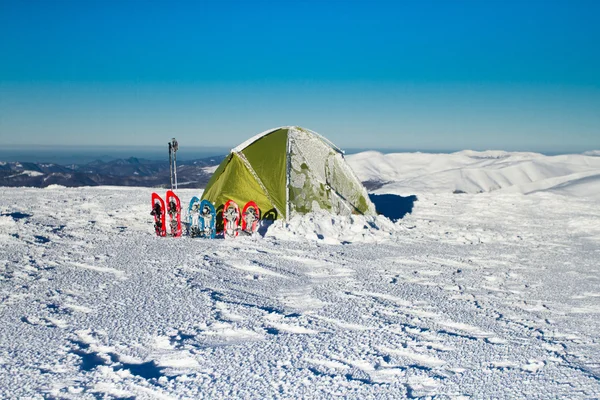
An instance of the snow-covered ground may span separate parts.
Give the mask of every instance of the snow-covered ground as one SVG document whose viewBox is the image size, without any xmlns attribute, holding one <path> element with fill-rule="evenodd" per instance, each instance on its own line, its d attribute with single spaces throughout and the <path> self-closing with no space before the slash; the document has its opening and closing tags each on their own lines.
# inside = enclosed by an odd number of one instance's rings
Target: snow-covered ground
<svg viewBox="0 0 600 400">
<path fill-rule="evenodd" d="M 0 211 L 0 398 L 359 398 L 600 398 L 600 209 L 593 177 L 574 192 L 536 191 L 452 194 L 457 187 L 439 187 L 414 173 L 414 187 L 397 174 L 379 179 L 390 183 L 377 192 L 417 195 L 410 213 L 395 224 L 383 218 L 309 216 L 271 226 L 261 237 L 218 240 L 155 238 L 149 211 L 151 189 L 106 187 L 66 189 L 2 188 Z M 423 160 L 412 155 L 422 169 L 448 163 L 448 158 Z M 355 159 L 368 160 L 363 154 L 349 157 L 359 176 L 363 174 Z M 553 171 L 566 171 L 562 161 L 550 161 Z M 198 191 L 180 190 L 184 204 Z M 567 174 L 592 174 L 579 165 Z M 503 158 L 486 161 L 498 165 Z M 401 168 L 388 159 L 390 168 Z"/>
</svg>

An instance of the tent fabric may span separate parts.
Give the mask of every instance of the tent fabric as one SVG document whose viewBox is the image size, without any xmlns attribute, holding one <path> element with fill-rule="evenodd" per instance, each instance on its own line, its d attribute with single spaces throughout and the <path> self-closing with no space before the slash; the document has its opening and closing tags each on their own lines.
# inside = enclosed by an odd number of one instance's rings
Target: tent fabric
<svg viewBox="0 0 600 400">
<path fill-rule="evenodd" d="M 280 127 L 262 133 L 253 137 L 232 150 L 230 154 L 217 169 L 208 184 L 202 197 L 214 203 L 217 209 L 231 198 L 241 206 L 253 199 L 261 210 L 262 215 L 272 219 L 288 218 L 294 215 L 323 210 L 336 214 L 347 215 L 354 214 L 375 215 L 375 208 L 368 196 L 367 191 L 344 160 L 342 151 L 322 136 L 312 131 L 298 127 Z"/>
<path fill-rule="evenodd" d="M 324 145 L 320 136 L 316 136 L 305 130 L 294 130 L 292 134 L 290 152 L 291 167 L 290 176 L 290 204 L 292 212 L 304 213 L 321 209 L 330 211 L 335 214 L 372 214 L 367 201 L 368 195 L 360 182 L 343 158 L 342 153 L 328 145 Z"/>
<path fill-rule="evenodd" d="M 284 129 L 279 129 L 266 136 L 261 138 L 250 146 L 241 151 L 264 186 L 271 201 L 275 208 L 281 212 L 285 212 L 287 199 L 286 188 L 286 173 L 288 132 Z"/>
<path fill-rule="evenodd" d="M 263 190 L 238 154 L 232 153 L 221 163 L 225 165 L 221 173 L 214 181 L 211 179 L 212 185 L 209 183 L 203 194 L 202 199 L 206 199 L 213 203 L 217 211 L 217 230 L 221 230 L 223 225 L 222 216 L 222 209 L 225 203 L 231 198 L 242 207 L 251 199 L 255 202 L 263 213 L 269 210 L 273 209 L 273 205 L 269 200 Z M 215 174 L 219 171 L 219 167 Z"/>
</svg>

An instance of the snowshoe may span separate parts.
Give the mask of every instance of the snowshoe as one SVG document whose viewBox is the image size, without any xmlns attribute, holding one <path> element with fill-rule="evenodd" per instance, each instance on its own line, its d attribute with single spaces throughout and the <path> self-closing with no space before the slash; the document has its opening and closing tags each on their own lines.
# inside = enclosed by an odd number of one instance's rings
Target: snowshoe
<svg viewBox="0 0 600 400">
<path fill-rule="evenodd" d="M 238 228 L 240 216 L 239 207 L 233 200 L 228 200 L 224 206 L 223 212 L 224 232 L 223 230 L 224 237 L 238 237 Z"/>
<path fill-rule="evenodd" d="M 200 208 L 201 202 L 198 197 L 194 196 L 189 203 L 188 214 L 189 233 L 191 237 L 196 237 L 200 236 Z"/>
<path fill-rule="evenodd" d="M 162 237 L 166 236 L 165 211 L 165 204 L 162 198 L 156 193 L 152 193 L 152 210 L 150 214 L 154 217 L 154 224 L 156 235 Z"/>
<path fill-rule="evenodd" d="M 216 230 L 216 212 L 214 207 L 212 203 L 207 200 L 203 200 L 200 204 L 199 211 L 199 226 L 200 236 L 213 239 L 215 238 Z"/>
<path fill-rule="evenodd" d="M 260 219 L 260 211 L 258 207 L 254 201 L 250 201 L 243 207 L 241 226 L 241 230 L 247 234 L 250 235 L 254 234 L 257 230 Z"/>
<path fill-rule="evenodd" d="M 181 209 L 180 200 L 176 194 L 171 190 L 166 191 L 166 199 L 168 207 L 169 222 L 170 230 L 170 235 L 174 237 L 180 237 L 182 232 L 181 227 Z"/>
</svg>

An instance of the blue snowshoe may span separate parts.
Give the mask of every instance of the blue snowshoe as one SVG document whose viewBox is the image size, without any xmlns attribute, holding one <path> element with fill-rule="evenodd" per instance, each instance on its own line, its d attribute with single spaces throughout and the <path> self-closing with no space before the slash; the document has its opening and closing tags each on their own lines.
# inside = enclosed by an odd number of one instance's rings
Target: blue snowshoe
<svg viewBox="0 0 600 400">
<path fill-rule="evenodd" d="M 189 204 L 188 213 L 188 219 L 189 233 L 191 237 L 195 237 L 200 236 L 200 210 L 201 202 L 198 197 L 194 196 L 191 200 Z"/>
<path fill-rule="evenodd" d="M 200 204 L 199 211 L 199 222 L 200 236 L 207 238 L 215 239 L 216 234 L 216 211 L 213 204 L 207 200 L 202 200 Z"/>
</svg>

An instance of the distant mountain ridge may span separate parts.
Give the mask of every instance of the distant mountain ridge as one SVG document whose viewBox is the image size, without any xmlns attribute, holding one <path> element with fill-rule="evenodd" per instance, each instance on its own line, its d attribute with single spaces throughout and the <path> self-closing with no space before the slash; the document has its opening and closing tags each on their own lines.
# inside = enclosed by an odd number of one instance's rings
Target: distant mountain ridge
<svg viewBox="0 0 600 400">
<path fill-rule="evenodd" d="M 132 157 L 124 159 L 118 159 L 106 162 L 99 160 L 84 164 L 62 165 L 54 163 L 12 162 L 0 162 L 0 186 L 21 187 L 46 187 L 52 185 L 59 185 L 71 187 L 109 185 L 120 186 L 164 187 L 170 186 L 170 174 L 168 161 L 159 161 Z M 177 172 L 179 187 L 194 188 L 204 188 L 211 176 L 215 166 L 221 162 L 224 156 L 216 156 L 202 159 L 185 161 L 178 164 Z"/>
<path fill-rule="evenodd" d="M 372 151 L 350 155 L 346 158 L 356 174 L 369 190 L 379 194 L 390 193 L 405 195 L 448 192 L 461 193 L 486 193 L 496 191 L 528 194 L 538 192 L 550 192 L 583 197 L 600 198 L 600 151 L 590 151 L 583 154 L 569 154 L 550 156 L 528 152 L 484 151 L 464 150 L 450 154 L 404 153 L 384 154 Z"/>
<path fill-rule="evenodd" d="M 484 151 L 464 150 L 450 154 L 414 153 L 383 153 L 371 151 L 348 155 L 346 159 L 358 177 L 370 192 L 409 195 L 431 192 L 479 193 L 496 191 L 528 193 L 547 191 L 583 197 L 600 198 L 600 151 L 589 151 L 582 154 L 569 154 L 550 156 L 528 152 Z M 27 187 L 46 187 L 52 185 L 60 185 L 68 187 L 93 186 L 115 186 L 168 187 L 170 182 L 168 161 L 159 161 L 130 157 L 107 161 L 98 160 L 83 164 L 64 165 L 53 163 L 14 162 L 0 162 L 0 186 Z M 224 156 L 217 156 L 180 162 L 178 166 L 178 182 L 180 188 L 204 188 Z"/>
</svg>

